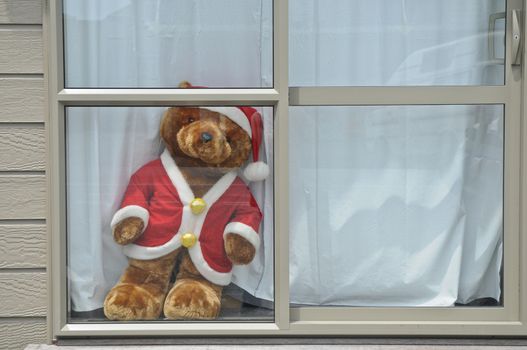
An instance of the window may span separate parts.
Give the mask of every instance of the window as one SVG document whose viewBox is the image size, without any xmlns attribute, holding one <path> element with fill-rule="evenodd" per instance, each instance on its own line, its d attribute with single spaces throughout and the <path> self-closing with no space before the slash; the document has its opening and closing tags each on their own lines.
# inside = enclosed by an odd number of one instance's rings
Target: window
<svg viewBox="0 0 527 350">
<path fill-rule="evenodd" d="M 524 208 L 520 207 L 523 160 L 522 57 L 521 0 L 420 1 L 230 0 L 217 1 L 114 1 L 52 0 L 48 9 L 50 120 L 50 214 L 53 335 L 59 338 L 101 336 L 299 335 L 514 335 L 524 334 L 523 285 L 527 278 L 520 265 L 527 248 L 521 227 Z M 234 228 L 241 200 L 224 205 L 229 221 L 207 225 L 208 208 L 218 207 L 227 190 L 216 197 L 188 180 L 196 165 L 181 166 L 158 125 L 171 115 L 201 120 L 243 129 L 259 151 L 248 159 L 266 161 L 272 173 L 260 183 L 232 176 L 263 215 L 251 230 Z M 148 302 L 154 312 L 126 318 L 104 310 L 105 299 L 116 284 L 137 285 L 122 273 L 128 265 L 126 257 L 142 262 L 165 258 L 167 269 Z M 172 272 L 183 269 L 190 260 L 220 302 L 219 313 L 180 318 L 167 304 L 183 277 Z M 228 225 L 256 248 L 253 263 L 233 270 L 216 266 L 206 242 L 208 232 L 218 231 L 221 245 Z M 123 219 L 141 218 L 134 231 L 144 244 L 125 242 L 124 255 L 113 239 Z M 167 221 L 153 208 L 181 202 L 181 222 Z M 172 235 L 162 242 L 147 242 L 157 222 Z M 262 136 L 254 136 L 251 114 L 262 117 Z M 166 175 L 162 180 L 146 176 L 141 170 L 145 165 Z M 155 187 L 164 182 L 175 187 L 174 199 Z M 199 129 L 202 144 L 213 141 L 213 131 Z M 197 199 L 206 210 L 198 213 L 191 209 Z M 225 180 L 211 175 L 210 189 Z M 185 155 L 198 154 L 191 146 Z"/>
</svg>

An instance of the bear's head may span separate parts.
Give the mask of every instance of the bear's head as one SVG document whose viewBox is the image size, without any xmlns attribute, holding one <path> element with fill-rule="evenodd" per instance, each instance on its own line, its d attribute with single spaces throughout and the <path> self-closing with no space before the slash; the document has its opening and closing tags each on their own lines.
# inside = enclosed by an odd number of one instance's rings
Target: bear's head
<svg viewBox="0 0 527 350">
<path fill-rule="evenodd" d="M 160 134 L 163 141 L 173 157 L 187 166 L 205 168 L 212 168 L 221 172 L 227 172 L 233 169 L 241 167 L 249 157 L 252 148 L 251 137 L 243 128 L 223 114 L 212 109 L 193 107 L 171 107 L 164 114 L 161 121 Z"/>
</svg>

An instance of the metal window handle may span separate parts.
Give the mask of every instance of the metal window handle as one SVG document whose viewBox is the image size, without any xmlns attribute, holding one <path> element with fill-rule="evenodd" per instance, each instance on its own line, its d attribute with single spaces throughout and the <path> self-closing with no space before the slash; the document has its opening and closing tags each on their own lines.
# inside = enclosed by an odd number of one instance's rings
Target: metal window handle
<svg viewBox="0 0 527 350">
<path fill-rule="evenodd" d="M 488 40 L 488 45 L 490 61 L 489 63 L 494 64 L 499 64 L 503 65 L 505 60 L 502 58 L 496 56 L 495 47 L 495 42 L 496 36 L 495 32 L 496 22 L 501 19 L 506 19 L 506 12 L 501 12 L 490 15 L 489 19 Z"/>
<path fill-rule="evenodd" d="M 512 65 L 521 65 L 522 53 L 522 43 L 521 22 L 520 16 L 521 12 L 518 10 L 512 10 L 512 38 L 511 36 L 512 45 L 511 55 L 512 61 Z"/>
<path fill-rule="evenodd" d="M 511 13 L 512 28 L 511 39 L 511 61 L 512 65 L 521 65 L 523 40 L 521 29 L 521 10 L 512 10 Z M 505 62 L 504 58 L 498 57 L 496 56 L 495 47 L 496 32 L 495 31 L 497 21 L 501 19 L 506 19 L 506 12 L 501 12 L 490 15 L 489 20 L 488 45 L 489 51 L 490 63 L 497 64 L 504 64 Z"/>
</svg>

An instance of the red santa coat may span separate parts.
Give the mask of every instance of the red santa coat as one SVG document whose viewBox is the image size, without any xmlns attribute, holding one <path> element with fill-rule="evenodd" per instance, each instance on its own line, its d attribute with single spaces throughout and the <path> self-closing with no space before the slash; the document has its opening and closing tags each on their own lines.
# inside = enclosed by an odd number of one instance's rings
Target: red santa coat
<svg viewBox="0 0 527 350">
<path fill-rule="evenodd" d="M 186 233 L 193 233 L 197 238 L 197 243 L 188 249 L 191 258 L 198 271 L 211 282 L 221 285 L 230 284 L 232 273 L 232 264 L 226 255 L 224 247 L 224 236 L 228 233 L 238 234 L 247 239 L 257 250 L 260 243 L 258 231 L 262 216 L 260 209 L 246 184 L 233 171 L 226 174 L 202 197 L 207 206 L 201 214 L 193 214 L 189 205 L 195 198 L 190 188 L 169 152 L 165 150 L 160 158 L 147 164 L 134 173 L 127 188 L 120 208 L 114 215 L 111 225 L 113 230 L 120 221 L 128 217 L 140 217 L 145 223 L 144 233 L 133 243 L 123 247 L 125 255 L 132 258 L 146 260 L 161 257 L 181 247 L 181 236 Z"/>
</svg>

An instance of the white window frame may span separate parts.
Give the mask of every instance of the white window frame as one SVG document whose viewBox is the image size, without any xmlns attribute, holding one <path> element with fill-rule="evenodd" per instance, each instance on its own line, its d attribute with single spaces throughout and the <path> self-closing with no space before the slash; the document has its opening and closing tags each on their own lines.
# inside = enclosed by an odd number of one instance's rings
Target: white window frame
<svg viewBox="0 0 527 350">
<path fill-rule="evenodd" d="M 527 214 L 526 205 L 519 206 L 527 199 L 527 124 L 524 119 L 527 93 L 522 90 L 526 74 L 520 67 L 512 66 L 510 55 L 506 55 L 505 66 L 506 85 L 502 86 L 373 87 L 314 87 L 290 88 L 288 80 L 288 0 L 273 0 L 273 62 L 274 88 L 250 89 L 65 89 L 64 82 L 62 0 L 47 0 L 44 17 L 47 65 L 48 103 L 47 130 L 49 153 L 47 169 L 49 202 L 48 219 L 48 272 L 49 308 L 48 319 L 51 339 L 67 339 L 72 337 L 145 336 L 229 336 L 404 335 L 457 335 L 484 336 L 527 335 L 527 240 L 525 229 Z M 164 322 L 104 323 L 71 324 L 67 322 L 67 286 L 65 206 L 65 107 L 70 106 L 95 106 L 99 105 L 112 106 L 229 105 L 273 106 L 275 116 L 274 142 L 275 218 L 274 236 L 275 248 L 275 321 L 271 323 L 238 322 L 234 323 L 211 322 L 199 323 Z M 289 105 L 302 106 L 435 105 L 453 105 L 457 104 L 500 104 L 505 106 L 504 228 L 504 305 L 500 307 L 454 308 L 369 308 L 317 307 L 289 308 L 289 240 L 288 113 Z M 523 10 L 525 0 L 507 0 L 507 33 L 511 31 L 511 10 Z M 507 35 L 506 44 L 507 51 L 511 46 L 511 37 Z"/>
</svg>

